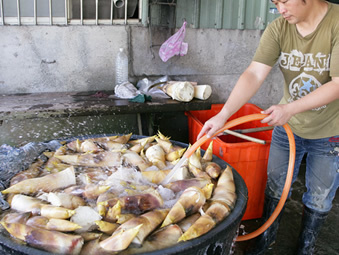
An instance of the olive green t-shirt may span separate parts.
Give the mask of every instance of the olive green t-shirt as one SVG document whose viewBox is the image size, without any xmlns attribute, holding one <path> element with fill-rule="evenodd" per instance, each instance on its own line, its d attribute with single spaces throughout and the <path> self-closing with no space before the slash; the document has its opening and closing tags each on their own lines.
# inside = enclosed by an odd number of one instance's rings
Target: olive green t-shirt
<svg viewBox="0 0 339 255">
<path fill-rule="evenodd" d="M 277 62 L 283 74 L 285 80 L 284 89 L 284 95 L 279 104 L 285 104 L 299 99 L 331 80 L 331 77 L 339 77 L 339 5 L 328 3 L 328 10 L 325 16 L 314 32 L 304 37 L 299 34 L 295 25 L 288 23 L 284 18 L 280 17 L 273 21 L 266 29 L 263 34 L 253 60 L 267 65 L 272 66 Z M 327 105 L 294 115 L 288 123 L 295 134 L 301 137 L 309 139 L 314 139 L 334 136 L 339 134 L 339 100 L 335 100 Z"/>
</svg>

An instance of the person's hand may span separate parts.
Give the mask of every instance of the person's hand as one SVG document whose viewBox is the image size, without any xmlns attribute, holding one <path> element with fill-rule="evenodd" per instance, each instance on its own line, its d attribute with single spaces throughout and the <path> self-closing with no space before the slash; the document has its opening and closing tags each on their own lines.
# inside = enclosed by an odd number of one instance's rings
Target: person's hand
<svg viewBox="0 0 339 255">
<path fill-rule="evenodd" d="M 206 121 L 202 129 L 199 134 L 198 133 L 197 140 L 199 140 L 206 132 L 207 137 L 212 137 L 213 134 L 218 130 L 223 127 L 226 121 L 224 117 L 220 114 L 218 114 Z"/>
<path fill-rule="evenodd" d="M 274 105 L 270 107 L 266 110 L 261 113 L 266 114 L 270 115 L 268 116 L 261 121 L 261 123 L 267 123 L 268 125 L 275 126 L 281 126 L 287 123 L 292 116 L 291 112 L 289 110 L 288 104 L 283 104 L 279 105 Z"/>
</svg>

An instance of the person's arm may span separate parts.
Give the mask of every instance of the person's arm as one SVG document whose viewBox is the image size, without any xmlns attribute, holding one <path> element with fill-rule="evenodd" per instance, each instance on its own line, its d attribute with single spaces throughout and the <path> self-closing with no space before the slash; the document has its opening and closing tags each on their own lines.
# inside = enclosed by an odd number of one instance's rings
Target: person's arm
<svg viewBox="0 0 339 255">
<path fill-rule="evenodd" d="M 286 124 L 293 115 L 325 105 L 335 100 L 339 99 L 339 77 L 334 77 L 331 81 L 323 85 L 309 94 L 297 100 L 287 104 L 278 105 L 274 105 L 262 112 L 265 114 L 269 114 L 269 116 L 265 118 L 260 122 L 265 123 L 270 125 L 277 126 Z"/>
<path fill-rule="evenodd" d="M 228 99 L 220 112 L 205 123 L 202 129 L 197 138 L 198 140 L 206 133 L 207 136 L 210 137 L 219 129 L 223 127 L 228 118 L 242 107 L 257 91 L 260 87 L 270 71 L 272 67 L 261 63 L 252 61 L 252 62 L 239 78 Z"/>
</svg>

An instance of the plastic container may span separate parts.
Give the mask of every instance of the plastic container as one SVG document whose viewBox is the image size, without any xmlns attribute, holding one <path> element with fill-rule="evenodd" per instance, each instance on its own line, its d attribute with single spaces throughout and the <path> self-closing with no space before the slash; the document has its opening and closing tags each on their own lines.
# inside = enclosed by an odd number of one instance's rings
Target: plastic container
<svg viewBox="0 0 339 255">
<path fill-rule="evenodd" d="M 115 86 L 118 85 L 122 84 L 124 82 L 128 82 L 128 57 L 125 52 L 123 48 L 119 48 L 119 51 L 116 58 L 115 67 Z"/>
<path fill-rule="evenodd" d="M 244 180 L 248 189 L 248 202 L 246 210 L 242 220 L 261 218 L 263 212 L 264 198 L 264 194 L 267 178 L 267 164 L 272 134 L 272 130 L 271 130 L 245 134 L 259 139 L 265 140 L 266 144 L 264 145 L 252 142 L 230 135 L 219 136 L 213 140 L 213 153 L 228 163 L 237 170 Z M 193 144 L 206 121 L 218 113 L 222 108 L 224 104 L 213 104 L 210 110 L 193 111 L 185 112 L 188 118 L 189 138 L 189 142 Z M 247 103 L 237 112 L 231 116 L 230 120 L 243 116 L 261 112 L 263 110 L 256 105 Z M 268 126 L 258 121 L 253 121 L 236 126 L 231 130 L 254 128 Z M 206 150 L 210 142 L 210 140 L 201 146 L 202 149 Z"/>
</svg>

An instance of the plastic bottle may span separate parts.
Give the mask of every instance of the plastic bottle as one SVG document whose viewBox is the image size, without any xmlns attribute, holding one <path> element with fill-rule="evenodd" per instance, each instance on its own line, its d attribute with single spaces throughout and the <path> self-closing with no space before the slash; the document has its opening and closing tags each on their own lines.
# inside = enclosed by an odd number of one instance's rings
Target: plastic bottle
<svg viewBox="0 0 339 255">
<path fill-rule="evenodd" d="M 119 85 L 124 82 L 128 82 L 128 58 L 123 48 L 121 48 L 120 47 L 119 52 L 116 58 L 115 67 L 115 85 Z"/>
</svg>

